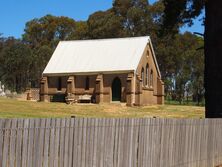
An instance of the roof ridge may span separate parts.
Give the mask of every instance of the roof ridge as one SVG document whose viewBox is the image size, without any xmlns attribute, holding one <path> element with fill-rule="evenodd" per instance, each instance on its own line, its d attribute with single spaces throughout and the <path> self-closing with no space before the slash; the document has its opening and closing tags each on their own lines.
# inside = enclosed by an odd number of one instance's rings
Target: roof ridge
<svg viewBox="0 0 222 167">
<path fill-rule="evenodd" d="M 136 37 L 129 37 L 115 38 L 111 38 L 97 39 L 86 39 L 78 40 L 74 40 L 60 41 L 61 42 L 67 43 L 66 42 L 68 43 L 69 42 L 80 42 L 95 41 L 107 41 L 111 40 L 109 41 L 114 40 L 128 40 L 126 39 L 131 40 L 141 38 L 148 38 L 149 40 L 150 36 L 138 36 Z"/>
</svg>

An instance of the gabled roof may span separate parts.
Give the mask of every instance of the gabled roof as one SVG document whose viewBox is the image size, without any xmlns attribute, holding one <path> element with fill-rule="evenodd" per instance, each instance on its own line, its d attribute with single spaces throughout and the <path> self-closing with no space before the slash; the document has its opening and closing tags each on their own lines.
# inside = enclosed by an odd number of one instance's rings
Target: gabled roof
<svg viewBox="0 0 222 167">
<path fill-rule="evenodd" d="M 150 42 L 151 46 L 152 46 L 149 36 L 144 37 L 122 38 L 109 39 L 89 40 L 63 41 L 59 42 L 57 47 L 45 69 L 42 75 L 69 74 L 74 74 L 97 73 L 122 72 L 129 71 L 133 71 L 135 72 L 142 56 L 147 44 Z M 159 74 L 159 70 L 156 61 L 155 55 L 153 55 L 156 66 Z"/>
</svg>

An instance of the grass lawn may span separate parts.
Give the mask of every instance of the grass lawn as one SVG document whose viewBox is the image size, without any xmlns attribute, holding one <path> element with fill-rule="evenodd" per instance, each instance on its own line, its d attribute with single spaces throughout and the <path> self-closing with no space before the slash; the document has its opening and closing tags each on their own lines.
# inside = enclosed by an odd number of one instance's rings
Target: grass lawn
<svg viewBox="0 0 222 167">
<path fill-rule="evenodd" d="M 64 103 L 46 103 L 42 102 L 22 101 L 14 99 L 0 98 L 0 118 L 35 118 L 58 117 L 68 117 L 72 116 L 81 117 L 116 117 L 114 118 L 123 117 L 153 117 L 153 116 L 157 117 L 180 118 L 197 118 L 204 117 L 204 107 L 189 106 L 171 105 L 158 105 L 142 107 L 127 107 L 123 104 L 103 104 L 99 105 L 95 104 L 78 104 L 68 105 Z"/>
</svg>

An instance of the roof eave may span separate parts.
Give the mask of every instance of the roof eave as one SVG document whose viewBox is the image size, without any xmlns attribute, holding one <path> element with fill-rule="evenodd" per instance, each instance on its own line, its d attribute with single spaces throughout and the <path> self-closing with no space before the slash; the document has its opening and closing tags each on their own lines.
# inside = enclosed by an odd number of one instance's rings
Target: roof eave
<svg viewBox="0 0 222 167">
<path fill-rule="evenodd" d="M 149 37 L 149 42 L 151 49 L 154 61 L 157 71 L 158 74 L 161 80 L 161 74 L 158 63 L 157 62 L 156 56 L 154 50 L 151 39 Z"/>
<path fill-rule="evenodd" d="M 100 71 L 84 72 L 71 72 L 55 73 L 43 73 L 43 76 L 65 76 L 80 75 L 91 75 L 106 74 L 118 74 L 131 73 L 133 72 L 134 74 L 135 70 L 119 70 L 117 71 Z"/>
</svg>

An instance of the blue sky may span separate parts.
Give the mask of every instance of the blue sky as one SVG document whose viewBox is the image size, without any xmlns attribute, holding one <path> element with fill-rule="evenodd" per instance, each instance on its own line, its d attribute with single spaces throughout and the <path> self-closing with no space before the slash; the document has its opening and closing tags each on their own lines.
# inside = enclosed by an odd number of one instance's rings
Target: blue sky
<svg viewBox="0 0 222 167">
<path fill-rule="evenodd" d="M 34 18 L 38 18 L 43 16 L 47 14 L 51 14 L 57 16 L 65 16 L 70 17 L 76 20 L 87 20 L 88 16 L 94 12 L 100 10 L 106 10 L 112 6 L 112 0 L 1 0 L 0 17 L 0 33 L 3 33 L 3 36 L 7 37 L 8 36 L 13 36 L 19 39 L 23 33 L 24 28 L 26 22 Z M 203 33 L 204 29 L 201 25 L 201 21 L 195 20 L 194 26 L 190 27 L 185 26 L 181 30 L 181 32 L 188 31 L 195 32 L 195 31 Z M 152 3 L 157 0 L 150 0 L 150 3 Z"/>
</svg>

